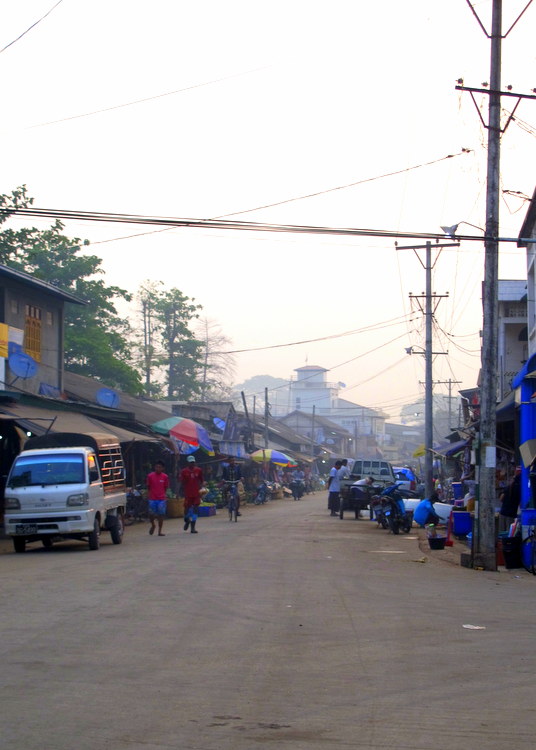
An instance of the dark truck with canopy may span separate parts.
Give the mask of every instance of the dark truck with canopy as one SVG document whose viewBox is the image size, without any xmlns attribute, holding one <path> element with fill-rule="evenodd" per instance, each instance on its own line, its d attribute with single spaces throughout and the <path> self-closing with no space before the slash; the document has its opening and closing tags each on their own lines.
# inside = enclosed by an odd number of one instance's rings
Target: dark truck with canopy
<svg viewBox="0 0 536 750">
<path fill-rule="evenodd" d="M 349 477 L 341 480 L 339 516 L 343 520 L 345 511 L 354 512 L 357 519 L 361 510 L 368 509 L 372 495 L 377 493 L 386 487 L 395 484 L 396 480 L 392 466 L 389 462 L 378 459 L 348 459 Z M 373 485 L 359 485 L 355 483 L 368 477 L 372 477 Z"/>
</svg>

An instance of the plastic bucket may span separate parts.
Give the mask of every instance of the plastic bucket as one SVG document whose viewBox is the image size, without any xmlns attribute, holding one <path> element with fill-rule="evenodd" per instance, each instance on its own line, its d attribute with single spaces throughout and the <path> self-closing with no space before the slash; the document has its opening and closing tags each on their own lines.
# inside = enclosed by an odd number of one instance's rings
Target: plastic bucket
<svg viewBox="0 0 536 750">
<path fill-rule="evenodd" d="M 428 539 L 430 549 L 437 550 L 443 550 L 445 547 L 446 537 L 432 537 Z"/>
<path fill-rule="evenodd" d="M 510 569 L 523 567 L 521 552 L 521 539 L 520 535 L 515 537 L 511 537 L 501 538 L 503 556 L 506 568 Z"/>
<path fill-rule="evenodd" d="M 461 482 L 452 482 L 452 486 L 453 496 L 455 500 L 459 500 L 463 498 L 463 487 Z"/>
</svg>

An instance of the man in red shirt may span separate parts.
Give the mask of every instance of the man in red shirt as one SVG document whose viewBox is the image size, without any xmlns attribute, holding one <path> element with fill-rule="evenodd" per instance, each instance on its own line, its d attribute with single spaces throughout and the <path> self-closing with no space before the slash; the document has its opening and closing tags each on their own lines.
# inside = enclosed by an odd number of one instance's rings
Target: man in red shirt
<svg viewBox="0 0 536 750">
<path fill-rule="evenodd" d="M 169 487 L 169 480 L 168 476 L 164 471 L 164 465 L 162 461 L 157 461 L 154 466 L 154 471 L 148 474 L 146 482 L 147 486 L 149 507 L 149 518 L 151 522 L 151 526 L 149 530 L 149 534 L 154 534 L 155 528 L 155 519 L 158 523 L 158 536 L 166 536 L 162 532 L 163 521 L 166 514 L 167 500 L 166 492 Z"/>
<path fill-rule="evenodd" d="M 190 454 L 187 458 L 187 465 L 180 473 L 178 478 L 181 483 L 185 500 L 184 504 L 185 512 L 184 531 L 187 531 L 190 526 L 191 533 L 198 533 L 195 527 L 198 516 L 198 508 L 201 501 L 200 490 L 204 483 L 203 473 L 199 467 L 195 465 L 195 457 Z"/>
</svg>

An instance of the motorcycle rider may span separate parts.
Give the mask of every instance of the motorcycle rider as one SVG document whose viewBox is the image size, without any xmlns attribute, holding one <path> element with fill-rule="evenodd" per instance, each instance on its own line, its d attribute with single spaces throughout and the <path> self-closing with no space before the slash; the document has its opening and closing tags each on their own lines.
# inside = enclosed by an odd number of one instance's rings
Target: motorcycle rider
<svg viewBox="0 0 536 750">
<path fill-rule="evenodd" d="M 299 464 L 292 474 L 291 488 L 293 488 L 294 499 L 297 500 L 301 499 L 305 486 L 305 474 L 300 465 Z"/>
<path fill-rule="evenodd" d="M 225 483 L 237 483 L 242 479 L 242 475 L 240 466 L 236 464 L 234 456 L 229 456 L 227 463 L 222 464 L 222 478 Z M 240 496 L 238 492 L 238 486 L 237 489 L 237 516 L 241 516 L 240 509 Z"/>
</svg>

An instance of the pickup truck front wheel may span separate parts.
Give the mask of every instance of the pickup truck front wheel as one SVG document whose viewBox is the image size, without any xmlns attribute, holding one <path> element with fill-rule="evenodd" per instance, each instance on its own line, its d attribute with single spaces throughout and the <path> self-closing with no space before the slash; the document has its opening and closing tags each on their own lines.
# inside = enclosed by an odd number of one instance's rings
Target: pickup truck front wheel
<svg viewBox="0 0 536 750">
<path fill-rule="evenodd" d="M 100 546 L 100 526 L 99 519 L 96 517 L 94 521 L 94 527 L 92 531 L 88 536 L 88 542 L 90 550 L 98 550 Z"/>
<path fill-rule="evenodd" d="M 26 539 L 23 537 L 13 537 L 13 541 L 14 549 L 16 553 L 24 553 L 26 548 Z"/>
</svg>

